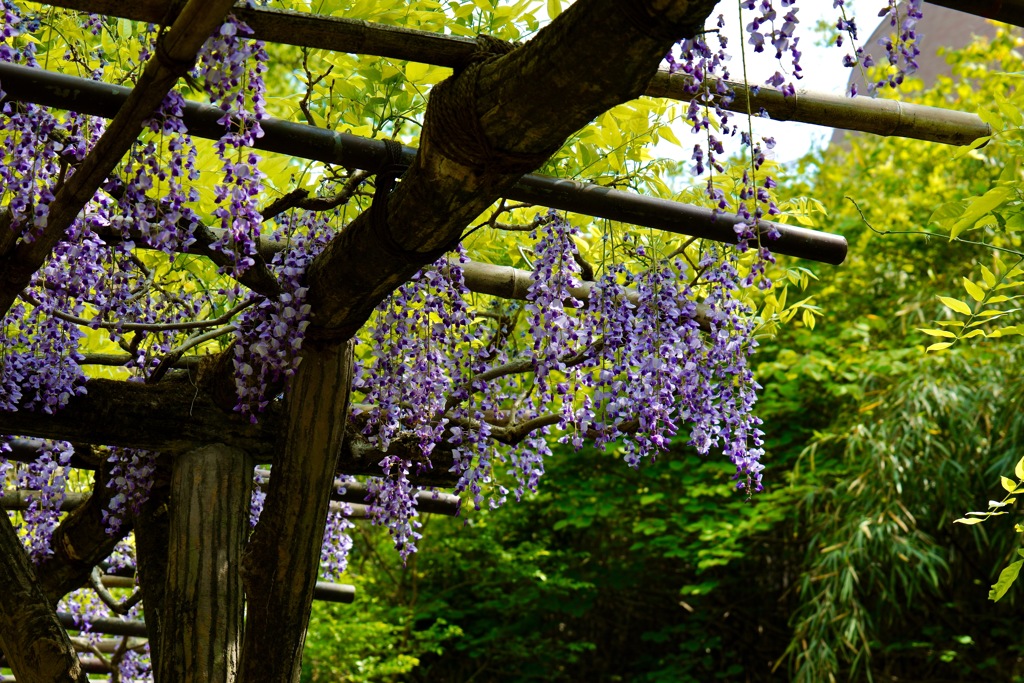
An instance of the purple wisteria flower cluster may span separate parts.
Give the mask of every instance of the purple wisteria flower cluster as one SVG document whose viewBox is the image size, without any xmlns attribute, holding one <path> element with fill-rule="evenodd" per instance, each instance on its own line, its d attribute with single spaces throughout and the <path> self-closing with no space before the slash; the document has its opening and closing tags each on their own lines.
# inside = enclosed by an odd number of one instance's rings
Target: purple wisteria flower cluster
<svg viewBox="0 0 1024 683">
<path fill-rule="evenodd" d="M 462 298 L 466 290 L 460 274 L 452 276 L 459 259 L 442 259 L 422 271 L 377 310 L 357 385 L 366 400 L 354 407 L 354 417 L 381 451 L 400 438 L 412 438 L 424 458 L 415 461 L 389 454 L 380 462 L 385 476 L 372 484 L 370 498 L 376 519 L 387 525 L 404 555 L 419 537 L 411 472 L 439 453 L 450 453 L 452 471 L 461 476 L 456 491 L 469 491 L 478 507 L 488 498 L 492 506 L 505 501 L 507 480 L 517 497 L 537 488 L 556 428 L 559 440 L 578 449 L 589 441 L 604 449 L 618 440 L 621 455 L 631 467 L 664 452 L 684 424 L 689 426 L 688 442 L 703 454 L 719 448 L 736 464 L 738 486 L 752 491 L 761 489 L 762 434 L 753 409 L 758 388 L 747 362 L 756 345 L 752 312 L 739 298 L 744 281 L 737 268 L 736 257 L 711 250 L 694 269 L 680 258 L 664 259 L 637 243 L 638 269 L 613 264 L 594 282 L 584 283 L 577 257 L 578 227 L 554 212 L 535 221 L 532 278 L 525 304 L 512 317 L 481 310 L 476 316 L 495 325 L 476 323 Z"/>
<path fill-rule="evenodd" d="M 798 48 L 799 38 L 794 35 L 799 21 L 797 17 L 798 10 L 795 0 L 779 0 L 780 8 L 786 13 L 780 18 L 772 0 L 743 0 L 742 7 L 747 10 L 755 12 L 753 19 L 744 26 L 748 43 L 752 46 L 755 53 L 763 52 L 767 41 L 775 50 L 774 58 L 780 62 L 780 68 L 765 83 L 780 90 L 787 96 L 795 95 L 795 85 L 783 72 L 789 70 L 789 78 L 798 80 L 802 78 L 802 68 L 800 64 L 801 53 Z M 789 65 L 783 65 L 783 57 L 788 54 L 789 58 Z"/>
<path fill-rule="evenodd" d="M 614 251 L 590 281 L 583 276 L 579 226 L 557 212 L 536 218 L 528 257 L 533 277 L 524 303 L 505 303 L 468 293 L 465 278 L 466 253 L 462 248 L 426 267 L 384 301 L 363 333 L 352 418 L 381 453 L 381 476 L 368 482 L 370 519 L 388 528 L 404 558 L 420 539 L 415 476 L 443 461 L 478 507 L 536 490 L 554 439 L 577 450 L 588 444 L 614 451 L 632 467 L 663 454 L 677 436 L 701 453 L 719 450 L 735 464 L 738 486 L 752 492 L 761 488 L 762 431 L 754 411 L 758 388 L 749 366 L 755 346 L 753 312 L 744 302 L 744 287 L 771 287 L 766 268 L 773 262 L 760 228 L 763 217 L 778 214 L 765 164 L 772 139 L 754 140 L 750 126 L 739 127 L 727 110 L 737 96 L 729 86 L 727 41 L 721 32 L 684 41 L 668 57 L 672 70 L 690 76 L 687 121 L 706 140 L 692 150 L 692 172 L 707 177 L 707 198 L 716 211 L 736 210 L 739 249 L 758 248 L 753 264 L 732 252 L 709 248 L 667 254 L 653 241 L 628 236 L 628 257 Z M 248 26 L 231 16 L 205 44 L 193 73 L 206 97 L 222 110 L 223 136 L 212 147 L 221 170 L 203 212 L 197 147 L 182 120 L 184 97 L 171 91 L 133 148 L 90 201 L 0 324 L 0 411 L 33 410 L 51 414 L 85 391 L 84 347 L 104 345 L 119 352 L 121 373 L 139 382 L 156 381 L 183 355 L 208 342 L 232 345 L 238 411 L 255 420 L 281 393 L 296 368 L 310 316 L 304 272 L 333 234 L 332 221 L 325 213 L 296 209 L 279 215 L 272 236 L 260 212 L 266 178 L 252 144 L 262 135 L 268 53 Z M 101 119 L 7 102 L 0 117 L 0 191 L 2 241 L 32 242 L 48 224 L 55 187 L 73 175 L 105 128 Z M 40 493 L 22 516 L 25 542 L 35 560 L 46 557 L 68 483 L 71 445 L 50 441 L 31 465 L 13 465 L 2 457 L 8 444 L 0 440 L 0 482 Z M 791 96 L 801 73 L 796 0 L 743 0 L 745 41 L 756 54 L 772 48 L 780 67 L 765 83 Z M 116 449 L 107 462 L 113 499 L 104 521 L 111 533 L 121 531 L 147 497 L 157 462 L 153 453 Z M 919 0 L 902 10 L 891 0 L 883 11 L 897 35 L 885 45 L 892 68 L 886 82 L 894 86 L 916 67 Z M 11 0 L 1 0 L 0 61 L 38 67 L 32 34 L 41 21 Z M 320 571 L 328 579 L 344 573 L 351 542 L 345 506 L 330 513 Z M 228 257 L 213 287 L 210 273 L 194 275 L 188 258 L 204 221 L 211 222 L 212 248 Z M 738 135 L 750 156 L 732 197 L 723 191 L 725 137 Z M 227 277 L 239 278 L 263 259 L 282 292 L 271 299 L 253 294 Z M 257 473 L 251 511 L 253 524 L 262 506 L 264 476 Z M 141 677 L 144 658 L 124 657 L 122 676 Z M 95 36 L 104 30 L 103 19 L 83 16 L 84 27 Z M 838 30 L 855 39 L 856 26 L 844 16 Z M 141 61 L 154 52 L 149 42 L 135 46 Z M 225 311 L 225 300 L 238 302 L 222 322 L 210 322 Z M 83 623 L 100 613 L 83 600 Z M 851 62 L 867 66 L 869 58 L 858 49 Z M 139 34 L 140 40 L 155 40 L 156 28 Z"/>
<path fill-rule="evenodd" d="M 124 521 L 125 515 L 134 516 L 139 513 L 142 505 L 148 500 L 156 465 L 156 454 L 144 450 L 121 448 L 112 448 L 107 462 L 111 464 L 107 486 L 116 492 L 110 500 L 108 509 L 103 511 L 103 521 L 108 525 L 107 533 L 115 534 Z"/>
<path fill-rule="evenodd" d="M 460 250 L 455 258 L 443 257 L 396 290 L 381 306 L 369 329 L 368 361 L 360 366 L 354 388 L 363 392 L 366 404 L 373 406 L 357 419 L 365 420 L 365 432 L 381 451 L 387 451 L 389 445 L 403 433 L 413 433 L 425 463 L 445 435 L 450 419 L 446 416 L 447 398 L 473 366 L 471 322 L 462 270 L 457 262 L 464 257 Z M 417 490 L 408 479 L 414 463 L 400 456 L 390 455 L 380 463 L 385 478 L 371 483 L 371 515 L 374 523 L 386 523 L 404 557 L 415 550 L 415 542 L 419 537 L 414 497 Z"/>
<path fill-rule="evenodd" d="M 210 101 L 218 105 L 224 113 L 219 123 L 225 127 L 225 133 L 214 147 L 222 163 L 223 181 L 214 188 L 218 207 L 213 211 L 222 229 L 222 236 L 213 246 L 232 257 L 232 274 L 238 275 L 253 265 L 261 219 L 258 203 L 263 192 L 264 175 L 259 166 L 260 157 L 252 149 L 253 142 L 264 135 L 259 121 L 266 118 L 264 75 L 268 58 L 263 42 L 250 39 L 253 30 L 230 14 L 222 27 L 206 44 L 200 54 L 199 71 Z"/>
<path fill-rule="evenodd" d="M 37 563 L 52 553 L 51 536 L 58 523 L 61 503 L 66 499 L 67 478 L 73 449 L 67 442 L 45 441 L 39 451 L 39 456 L 35 461 L 17 469 L 13 482 L 16 489 L 36 491 L 39 495 L 31 499 L 28 506 L 21 515 L 25 530 L 21 537 L 33 562 Z"/>
<path fill-rule="evenodd" d="M 138 382 L 164 371 L 163 361 L 212 337 L 201 321 L 217 311 L 216 292 L 194 286 L 192 295 L 182 296 L 178 288 L 190 275 L 175 265 L 195 242 L 194 229 L 200 225 L 197 150 L 181 118 L 185 100 L 173 90 L 147 124 L 145 132 L 58 242 L 49 259 L 0 322 L 0 410 L 54 412 L 85 391 L 83 345 L 110 342 L 126 354 L 120 365 Z M 196 75 L 225 112 L 225 136 L 217 148 L 225 165 L 225 180 L 217 190 L 227 213 L 232 214 L 224 249 L 243 257 L 234 260 L 234 273 L 245 268 L 262 220 L 253 210 L 262 191 L 256 158 L 248 151 L 264 116 L 262 76 L 267 58 L 261 44 L 240 37 L 249 30 L 232 19 L 207 43 Z M 61 113 L 33 105 L 6 101 L 0 121 L 0 147 L 8 162 L 0 166 L 0 198 L 6 211 L 0 229 L 12 231 L 14 240 L 29 243 L 46 227 L 55 188 L 74 173 L 105 129 L 102 119 L 71 112 Z M 21 517 L 27 528 L 24 538 L 36 560 L 48 554 L 49 534 L 58 522 L 70 446 L 48 443 L 33 464 L 14 464 L 0 456 L 4 484 L 41 493 Z M 110 456 L 109 486 L 115 490 L 105 521 L 113 534 L 147 497 L 155 465 L 153 453 L 114 449 Z M 31 34 L 40 28 L 40 16 L 4 0 L 0 37 L 0 61 L 40 68 Z M 297 284 L 316 238 L 308 229 L 273 267 L 292 296 L 304 296 Z M 158 33 L 153 29 L 136 34 L 140 63 L 149 56 Z M 83 17 L 84 28 L 96 36 L 105 29 L 101 17 Z M 291 315 L 283 296 L 267 319 Z M 260 326 L 243 319 L 241 335 Z M 212 333 L 227 336 L 237 328 L 221 326 Z M 97 57 L 101 67 L 90 75 L 98 78 L 106 61 Z M 164 260 L 146 254 L 164 252 Z"/>
<path fill-rule="evenodd" d="M 844 55 L 843 65 L 852 68 L 857 67 L 863 69 L 869 95 L 876 95 L 880 87 L 898 88 L 907 76 L 913 74 L 918 68 L 917 58 L 920 54 L 919 38 L 916 28 L 923 15 L 923 0 L 909 0 L 905 3 L 895 0 L 886 0 L 886 4 L 877 14 L 893 29 L 889 34 L 881 37 L 878 42 L 885 50 L 889 68 L 884 71 L 881 79 L 872 80 L 866 70 L 876 65 L 875 60 L 863 45 L 858 45 L 857 26 L 855 20 L 846 14 L 845 0 L 833 0 L 833 7 L 840 9 L 841 15 L 836 24 L 837 32 L 836 45 L 841 47 L 845 38 L 849 38 L 854 50 L 853 54 Z M 851 83 L 849 93 L 852 97 L 858 94 L 856 83 Z"/>
<path fill-rule="evenodd" d="M 253 422 L 283 388 L 283 382 L 294 374 L 299 361 L 299 354 L 309 321 L 310 306 L 305 302 L 307 290 L 302 281 L 307 267 L 328 242 L 333 233 L 326 216 L 310 211 L 288 212 L 276 219 L 278 227 L 268 239 L 269 243 L 282 245 L 283 249 L 276 251 L 268 267 L 280 283 L 282 291 L 275 300 L 263 299 L 241 313 L 236 324 L 234 355 L 235 381 L 238 400 L 236 410 L 248 415 Z"/>
</svg>

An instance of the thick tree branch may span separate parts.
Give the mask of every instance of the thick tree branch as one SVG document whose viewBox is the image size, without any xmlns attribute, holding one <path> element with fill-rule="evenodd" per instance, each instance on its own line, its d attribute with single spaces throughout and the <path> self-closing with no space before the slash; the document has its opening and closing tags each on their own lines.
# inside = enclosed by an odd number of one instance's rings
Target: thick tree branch
<svg viewBox="0 0 1024 683">
<path fill-rule="evenodd" d="M 273 470 L 261 515 L 242 560 L 242 574 L 247 600 L 245 631 L 239 668 L 239 679 L 252 683 L 298 681 L 302 653 L 320 557 L 320 551 L 338 459 L 345 436 L 348 418 L 354 344 L 350 342 L 326 348 L 307 345 L 289 391 L 287 430 L 284 452 Z"/>
<path fill-rule="evenodd" d="M 308 277 L 315 329 L 323 337 L 341 339 L 352 337 L 383 298 L 459 237 L 463 229 L 494 201 L 507 192 L 529 168 L 529 159 L 540 159 L 559 147 L 566 138 L 608 108 L 638 95 L 654 73 L 673 40 L 690 34 L 705 21 L 715 2 L 582 0 L 573 5 L 523 47 L 453 77 L 433 89 L 418 155 L 385 206 L 362 214 L 328 245 L 311 266 Z M 450 139 L 453 130 L 474 122 L 474 135 L 458 140 Z M 551 93 L 559 93 L 559 116 L 552 116 Z M 451 119 L 459 110 L 469 110 L 456 127 Z"/>
<path fill-rule="evenodd" d="M 67 406 L 52 415 L 31 411 L 0 412 L 0 433 L 142 449 L 169 453 L 182 452 L 210 443 L 223 443 L 259 454 L 267 461 L 271 460 L 281 423 L 278 415 L 270 413 L 256 426 L 240 415 L 226 413 L 216 406 L 194 377 L 181 372 L 154 385 L 99 379 L 86 382 L 87 395 L 71 397 Z"/>
<path fill-rule="evenodd" d="M 72 644 L 36 579 L 36 575 L 7 514 L 0 511 L 0 587 L 0 648 L 18 680 L 23 683 L 65 683 L 69 681 L 87 681 Z"/>
<path fill-rule="evenodd" d="M 243 590 L 239 570 L 242 551 L 248 532 L 248 518 L 252 479 L 252 463 L 243 451 L 218 444 L 212 444 L 175 457 L 172 463 L 169 538 L 163 620 L 159 644 L 160 658 L 156 663 L 157 681 L 231 683 L 235 682 L 240 652 L 244 617 Z"/>
</svg>

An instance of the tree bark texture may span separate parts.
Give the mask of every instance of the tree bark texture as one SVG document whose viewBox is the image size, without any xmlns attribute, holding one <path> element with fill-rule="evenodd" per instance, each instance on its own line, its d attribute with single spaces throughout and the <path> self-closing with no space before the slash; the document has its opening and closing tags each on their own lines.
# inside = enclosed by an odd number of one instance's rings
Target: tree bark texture
<svg viewBox="0 0 1024 683">
<path fill-rule="evenodd" d="M 36 578 L 36 574 L 7 513 L 0 510 L 0 646 L 19 683 L 59 683 L 88 681 L 71 642 Z"/>
<path fill-rule="evenodd" d="M 239 568 L 247 534 L 253 463 L 243 451 L 216 443 L 175 457 L 172 466 L 169 509 L 169 543 L 158 660 L 155 666 L 157 683 L 229 683 L 235 680 L 244 624 L 244 594 Z"/>
<path fill-rule="evenodd" d="M 166 602 L 164 598 L 167 580 L 167 555 L 170 544 L 168 510 L 170 493 L 168 482 L 160 482 L 150 491 L 150 496 L 142 506 L 135 520 L 135 543 L 137 563 L 138 584 L 142 592 L 146 631 L 150 646 L 151 662 L 161 662 L 160 642 L 163 629 Z"/>
<path fill-rule="evenodd" d="M 67 406 L 52 415 L 32 411 L 0 412 L 0 433 L 144 449 L 164 453 L 184 452 L 210 443 L 223 443 L 250 452 L 272 457 L 281 420 L 273 414 L 264 415 L 259 424 L 253 426 L 249 420 L 237 414 L 226 412 L 215 404 L 207 391 L 192 378 L 183 374 L 168 377 L 156 384 L 95 379 L 86 382 L 87 395 L 71 397 Z"/>
<path fill-rule="evenodd" d="M 318 570 L 324 528 L 348 414 L 354 344 L 350 341 L 341 345 L 320 346 L 307 344 L 288 393 L 288 424 L 284 454 L 273 467 L 262 514 L 243 558 L 243 575 L 247 600 L 247 617 L 239 679 L 247 683 L 299 681 L 302 652 Z"/>
<path fill-rule="evenodd" d="M 314 322 L 311 333 L 334 339 L 348 339 L 360 328 L 380 301 L 460 236 L 463 229 L 525 173 L 543 163 L 543 157 L 558 149 L 566 138 L 602 112 L 641 93 L 673 42 L 698 30 L 716 3 L 710 0 L 580 0 L 525 45 L 454 76 L 433 89 L 416 159 L 383 206 L 360 215 L 332 240 L 310 268 L 308 277 Z M 472 128 L 473 135 L 453 140 L 453 130 Z M 371 219 L 376 209 L 386 214 L 386 219 Z"/>
</svg>

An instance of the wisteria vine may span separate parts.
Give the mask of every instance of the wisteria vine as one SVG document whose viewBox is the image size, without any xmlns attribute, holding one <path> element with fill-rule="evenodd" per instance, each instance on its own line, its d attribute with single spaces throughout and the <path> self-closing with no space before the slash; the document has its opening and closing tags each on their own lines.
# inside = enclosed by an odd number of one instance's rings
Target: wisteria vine
<svg viewBox="0 0 1024 683">
<path fill-rule="evenodd" d="M 691 100 L 684 117 L 699 141 L 689 158 L 711 208 L 736 213 L 738 250 L 709 247 L 666 253 L 655 240 L 627 236 L 591 279 L 583 278 L 580 227 L 572 217 L 552 212 L 535 219 L 528 258 L 532 276 L 525 303 L 510 303 L 471 294 L 464 278 L 468 254 L 462 246 L 421 270 L 380 304 L 361 336 L 351 419 L 382 454 L 381 475 L 368 481 L 369 517 L 387 527 L 404 559 L 420 540 L 415 478 L 442 461 L 477 508 L 536 491 L 555 440 L 570 448 L 612 449 L 634 468 L 667 452 L 678 436 L 702 455 L 719 450 L 734 464 L 737 487 L 751 493 L 762 488 L 763 433 L 754 409 L 759 388 L 750 366 L 757 325 L 744 289 L 770 286 L 771 234 L 761 231 L 762 218 L 777 215 L 774 178 L 763 169 L 772 139 L 755 140 L 751 120 L 728 113 L 738 95 L 729 85 L 728 48 L 721 16 L 707 33 L 682 42 L 666 57 L 671 71 L 688 75 Z M 85 391 L 87 352 L 97 348 L 118 354 L 121 379 L 156 383 L 184 355 L 216 350 L 232 354 L 238 411 L 255 422 L 283 393 L 297 366 L 310 319 L 305 270 L 345 222 L 342 210 L 294 208 L 265 221 L 261 211 L 269 189 L 261 158 L 252 149 L 266 115 L 268 53 L 245 24 L 230 16 L 202 49 L 190 79 L 222 113 L 223 136 L 211 148 L 219 167 L 211 184 L 200 168 L 201 151 L 182 119 L 184 92 L 171 91 L 123 161 L 90 201 L 0 324 L 0 410 L 54 413 Z M 102 119 L 4 101 L 0 121 L 0 243 L 31 243 L 46 226 L 56 188 L 73 174 L 105 130 Z M 47 440 L 31 463 L 14 463 L 7 436 L 0 440 L 0 489 L 38 492 L 20 515 L 22 539 L 33 562 L 52 554 L 50 541 L 71 484 L 72 444 Z M 793 95 L 802 73 L 796 0 L 739 0 L 746 49 L 773 52 L 780 68 L 762 85 Z M 110 534 L 121 534 L 147 498 L 160 458 L 144 450 L 110 449 L 101 453 L 111 498 L 104 520 Z M 881 13 L 894 31 L 883 43 L 890 67 L 868 87 L 896 86 L 916 68 L 922 2 L 888 0 Z M 39 68 L 34 38 L 46 22 L 12 0 L 1 0 L 0 61 Z M 334 581 L 347 570 L 352 509 L 342 504 L 331 511 L 324 536 L 320 575 Z M 109 606 L 86 590 L 63 600 L 87 634 L 94 619 L 111 614 Z M 836 0 L 838 43 L 853 42 L 847 66 L 872 67 L 842 0 Z M 145 680 L 150 676 L 147 650 L 127 647 L 114 662 L 123 680 Z M 238 282 L 254 267 L 264 267 L 281 289 L 274 297 L 261 296 Z M 738 134 L 747 156 L 730 187 L 723 140 Z M 205 247 L 224 256 L 215 268 L 191 258 L 201 234 L 214 236 Z M 158 31 L 153 26 L 135 35 L 138 63 L 151 56 Z M 259 518 L 268 475 L 257 471 L 251 508 L 252 525 Z M 94 37 L 109 29 L 101 16 L 82 16 L 83 28 Z M 113 568 L 134 567 L 132 543 L 121 543 Z M 100 78 L 114 68 L 97 50 L 92 78 Z M 416 457 L 387 453 L 399 440 L 415 444 Z M 337 191 L 337 182 L 322 177 L 321 188 Z M 69 45 L 66 60 L 81 59 Z M 753 260 L 738 255 L 755 248 Z"/>
</svg>

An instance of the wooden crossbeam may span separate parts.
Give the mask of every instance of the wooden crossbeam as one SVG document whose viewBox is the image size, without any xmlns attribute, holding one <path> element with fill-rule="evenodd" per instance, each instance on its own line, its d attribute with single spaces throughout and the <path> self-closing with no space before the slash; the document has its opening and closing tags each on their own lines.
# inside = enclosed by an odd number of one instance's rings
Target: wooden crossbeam
<svg viewBox="0 0 1024 683">
<path fill-rule="evenodd" d="M 881 135 L 903 137 L 964 146 L 979 137 L 991 134 L 990 127 L 975 114 L 867 97 L 848 97 L 800 89 L 795 96 L 786 97 L 778 90 L 727 80 L 726 85 L 738 95 L 726 108 L 739 113 L 766 111 L 772 119 L 793 121 Z M 475 41 L 469 38 L 408 29 L 363 21 L 278 9 L 237 7 L 234 13 L 254 30 L 254 37 L 266 41 L 303 47 L 384 57 L 455 68 L 465 64 L 475 49 Z M 166 15 L 170 0 L 141 0 L 133 3 L 120 0 L 57 0 L 48 4 L 64 8 L 159 24 Z M 1020 23 L 1024 0 L 991 0 L 981 3 L 947 0 L 940 4 L 1013 23 L 1013 16 Z M 688 102 L 692 98 L 687 89 L 692 82 L 689 76 L 661 71 L 655 75 L 644 94 Z M 985 6 L 983 11 L 971 10 L 974 5 Z M 717 91 L 713 82 L 710 91 Z"/>
</svg>

